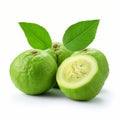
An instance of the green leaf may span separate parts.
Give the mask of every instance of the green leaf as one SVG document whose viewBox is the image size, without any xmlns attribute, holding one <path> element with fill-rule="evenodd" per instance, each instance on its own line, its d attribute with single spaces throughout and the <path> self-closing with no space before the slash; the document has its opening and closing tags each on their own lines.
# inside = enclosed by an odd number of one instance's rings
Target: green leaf
<svg viewBox="0 0 120 120">
<path fill-rule="evenodd" d="M 28 41 L 28 42 L 32 47 L 33 48 L 40 49 L 45 50 L 43 49 L 51 48 L 52 44 L 52 42 L 48 32 L 47 33 L 46 29 L 39 25 L 34 23 L 20 22 L 19 23 L 19 24 L 23 30 Z"/>
<path fill-rule="evenodd" d="M 63 37 L 63 42 L 64 46 L 71 50 L 76 51 L 81 50 L 85 48 L 94 40 L 97 29 L 99 22 L 99 20 L 89 20 L 87 21 L 82 21 L 72 25 L 67 29 Z"/>
</svg>

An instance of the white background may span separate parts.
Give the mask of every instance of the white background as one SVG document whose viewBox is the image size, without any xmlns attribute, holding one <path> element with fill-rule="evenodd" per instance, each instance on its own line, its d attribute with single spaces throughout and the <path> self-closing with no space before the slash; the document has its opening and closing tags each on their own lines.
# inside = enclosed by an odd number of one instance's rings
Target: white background
<svg viewBox="0 0 120 120">
<path fill-rule="evenodd" d="M 67 120 L 74 119 L 79 119 L 88 120 L 86 119 L 95 120 L 120 120 L 119 108 L 120 110 L 120 69 L 119 71 L 120 63 L 120 41 L 120 7 L 119 0 L 0 0 L 0 119 L 8 120 L 6 119 L 15 120 L 34 120 L 54 120 L 58 119 L 62 120 L 67 119 Z M 32 96 L 26 95 L 21 92 L 15 88 L 11 81 L 9 74 L 9 68 L 12 61 L 17 55 L 23 51 L 31 48 L 28 43 L 21 29 L 17 23 L 22 21 L 38 23 L 46 28 L 50 34 L 53 41 L 62 41 L 62 37 L 65 31 L 70 25 L 75 23 L 79 21 L 87 20 L 91 20 L 93 19 L 100 19 L 100 22 L 96 36 L 93 43 L 89 47 L 97 48 L 103 52 L 106 56 L 109 62 L 110 69 L 110 73 L 108 79 L 107 79 L 103 88 L 96 98 L 88 102 L 74 101 L 67 98 L 58 90 L 51 90 L 43 96 Z"/>
</svg>

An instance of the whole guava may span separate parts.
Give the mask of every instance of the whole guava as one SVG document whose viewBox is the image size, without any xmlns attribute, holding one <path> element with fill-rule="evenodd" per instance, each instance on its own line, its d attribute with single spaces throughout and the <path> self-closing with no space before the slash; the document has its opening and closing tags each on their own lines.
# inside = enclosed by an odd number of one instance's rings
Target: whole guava
<svg viewBox="0 0 120 120">
<path fill-rule="evenodd" d="M 34 95 L 43 93 L 50 89 L 54 85 L 56 81 L 55 80 L 57 68 L 57 64 L 54 58 L 48 52 L 41 50 L 36 49 L 32 49 L 23 52 L 16 57 L 12 62 L 10 66 L 10 73 L 11 79 L 16 87 L 23 92 L 27 94 L 29 94 Z M 54 55 L 54 52 L 53 53 Z"/>
</svg>

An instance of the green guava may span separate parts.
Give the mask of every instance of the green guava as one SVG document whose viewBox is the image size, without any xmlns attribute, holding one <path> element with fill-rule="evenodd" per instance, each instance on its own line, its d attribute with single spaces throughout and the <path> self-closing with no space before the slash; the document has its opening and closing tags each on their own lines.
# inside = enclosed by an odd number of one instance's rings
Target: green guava
<svg viewBox="0 0 120 120">
<path fill-rule="evenodd" d="M 74 52 L 72 51 L 67 49 L 62 43 L 58 42 L 53 42 L 52 48 L 54 51 L 57 57 L 57 62 L 58 68 L 60 64 Z M 57 82 L 56 83 L 54 87 L 56 88 L 59 88 Z"/>
<path fill-rule="evenodd" d="M 43 51 L 49 54 L 55 59 L 55 60 L 57 64 L 57 56 L 54 50 L 54 49 L 49 48 Z"/>
<path fill-rule="evenodd" d="M 108 62 L 104 54 L 100 51 L 96 49 L 88 48 L 89 49 L 84 49 L 84 50 L 73 53 L 73 55 L 63 61 L 61 65 L 60 65 L 58 69 L 56 79 L 57 77 L 57 82 L 62 92 L 68 97 L 72 99 L 79 100 L 89 100 L 95 97 L 101 90 L 109 73 L 109 67 Z"/>
<path fill-rule="evenodd" d="M 65 47 L 62 43 L 58 42 L 53 42 L 53 43 L 52 47 L 55 52 L 57 56 L 57 61 L 58 67 L 63 61 L 64 60 L 68 57 L 74 52 L 70 50 Z"/>
<path fill-rule="evenodd" d="M 57 68 L 57 64 L 54 58 L 48 52 L 41 50 L 35 49 L 31 49 L 33 50 L 28 50 L 23 52 L 14 59 L 10 66 L 10 73 L 11 79 L 16 87 L 23 92 L 27 94 L 29 94 L 34 95 L 43 93 L 50 89 L 55 84 L 55 80 Z"/>
</svg>

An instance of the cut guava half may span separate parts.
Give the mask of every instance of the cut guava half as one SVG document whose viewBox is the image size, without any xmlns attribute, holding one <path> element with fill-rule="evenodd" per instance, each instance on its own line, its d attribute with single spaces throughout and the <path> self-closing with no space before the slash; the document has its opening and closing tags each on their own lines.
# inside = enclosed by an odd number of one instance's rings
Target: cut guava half
<svg viewBox="0 0 120 120">
<path fill-rule="evenodd" d="M 71 56 L 63 61 L 61 65 L 59 67 L 57 71 L 57 75 L 56 76 L 57 82 L 62 92 L 68 97 L 72 99 L 79 100 L 89 100 L 95 97 L 100 91 L 108 75 L 109 71 L 108 63 L 106 58 L 104 54 L 98 50 L 94 49 L 85 49 L 85 50 L 77 52 L 76 52 Z"/>
</svg>

